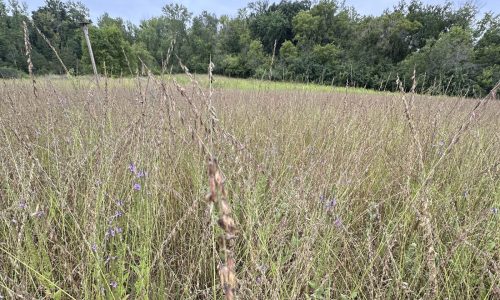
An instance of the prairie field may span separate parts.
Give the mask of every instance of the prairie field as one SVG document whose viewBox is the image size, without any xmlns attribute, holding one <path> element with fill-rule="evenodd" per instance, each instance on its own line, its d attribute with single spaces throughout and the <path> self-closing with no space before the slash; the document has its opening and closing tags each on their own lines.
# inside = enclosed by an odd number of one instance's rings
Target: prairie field
<svg viewBox="0 0 500 300">
<path fill-rule="evenodd" d="M 0 81 L 0 299 L 224 299 L 304 299 L 500 299 L 500 101 L 429 96 L 407 93 L 365 92 L 360 89 L 323 87 L 216 78 L 212 87 L 205 76 L 180 76 L 115 79 L 101 78 L 97 85 L 91 78 L 37 78 L 35 84 L 27 79 Z"/>
</svg>

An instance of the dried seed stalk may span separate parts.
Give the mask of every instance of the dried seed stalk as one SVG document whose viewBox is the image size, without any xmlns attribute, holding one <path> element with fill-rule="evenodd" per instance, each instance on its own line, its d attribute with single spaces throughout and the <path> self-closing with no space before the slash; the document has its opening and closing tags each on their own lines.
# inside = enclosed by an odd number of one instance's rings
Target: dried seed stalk
<svg viewBox="0 0 500 300">
<path fill-rule="evenodd" d="M 69 71 L 59 55 L 57 51 L 52 45 L 49 40 L 41 31 L 37 26 L 36 27 L 32 21 L 33 25 L 33 26 L 39 34 L 51 49 L 60 63 L 64 70 L 68 78 L 69 77 L 71 76 Z"/>
<path fill-rule="evenodd" d="M 224 185 L 224 180 L 220 171 L 219 170 L 216 159 L 212 157 L 208 163 L 209 187 L 209 193 L 207 197 L 210 207 L 215 207 L 219 215 L 218 223 L 224 232 L 224 234 L 219 239 L 221 243 L 220 248 L 224 259 L 223 263 L 219 268 L 219 274 L 221 285 L 225 295 L 225 299 L 230 300 L 234 299 L 236 286 L 237 282 L 235 270 L 234 248 L 236 235 L 237 233 L 235 222 L 231 215 L 231 209 L 227 197 L 227 192 Z"/>
<path fill-rule="evenodd" d="M 38 93 L 37 91 L 35 78 L 33 72 L 33 67 L 31 55 L 31 50 L 32 48 L 29 39 L 27 24 L 24 20 L 23 22 L 24 41 L 26 50 L 25 55 L 27 56 L 27 60 L 29 75 L 32 81 L 33 89 L 33 91 L 35 98 L 38 98 Z"/>
<path fill-rule="evenodd" d="M 432 222 L 432 216 L 429 208 L 431 204 L 431 201 L 428 196 L 427 183 L 423 180 L 422 187 L 422 193 L 420 194 L 419 209 L 417 210 L 423 231 L 424 240 L 426 241 L 428 250 L 427 252 L 426 263 L 429 274 L 428 279 L 429 288 L 426 294 L 428 298 L 435 298 L 438 290 L 438 268 L 436 264 L 436 260 L 437 254 L 435 250 L 435 243 L 434 230 Z M 406 98 L 406 93 L 398 75 L 396 82 L 403 96 L 402 97 L 405 108 L 405 115 L 413 137 L 414 142 L 417 147 L 420 167 L 421 172 L 425 173 L 425 169 L 423 149 L 418 130 L 414 122 L 414 118 L 411 111 L 411 107 L 413 103 L 416 85 L 416 71 L 414 70 L 412 78 L 411 99 L 410 103 Z"/>
</svg>

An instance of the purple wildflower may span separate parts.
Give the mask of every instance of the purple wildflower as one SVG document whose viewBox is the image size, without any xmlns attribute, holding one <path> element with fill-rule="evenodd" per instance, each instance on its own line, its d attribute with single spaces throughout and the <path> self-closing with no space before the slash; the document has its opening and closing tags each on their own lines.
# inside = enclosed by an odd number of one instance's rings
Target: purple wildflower
<svg viewBox="0 0 500 300">
<path fill-rule="evenodd" d="M 118 284 L 116 281 L 112 281 L 110 284 L 110 285 L 113 289 L 117 288 Z"/>
<path fill-rule="evenodd" d="M 36 211 L 36 212 L 31 215 L 38 218 L 39 218 L 43 217 L 45 214 L 46 213 L 42 210 L 38 211 Z"/>
<path fill-rule="evenodd" d="M 134 163 L 130 163 L 128 167 L 129 171 L 135 174 L 137 170 L 135 165 Z"/>
<path fill-rule="evenodd" d="M 108 229 L 105 234 L 105 237 L 108 238 L 109 236 L 114 237 L 116 233 L 115 232 L 114 227 L 113 229 L 112 227 Z"/>
<path fill-rule="evenodd" d="M 106 238 L 113 237 L 114 237 L 118 234 L 121 234 L 123 230 L 122 229 L 121 227 L 111 227 L 106 231 L 105 236 Z"/>
<path fill-rule="evenodd" d="M 26 202 L 22 201 L 19 203 L 19 208 L 21 209 L 25 209 L 27 206 Z"/>
<path fill-rule="evenodd" d="M 326 210 L 330 210 L 334 208 L 336 206 L 337 202 L 336 198 L 335 197 L 332 199 L 327 203 L 326 202 L 325 208 Z"/>
<path fill-rule="evenodd" d="M 124 203 L 123 200 L 117 200 L 116 203 L 117 206 L 123 206 Z"/>
<path fill-rule="evenodd" d="M 320 195 L 320 201 L 323 202 L 325 201 L 325 196 L 324 195 Z"/>
<path fill-rule="evenodd" d="M 137 191 L 139 191 L 141 189 L 141 185 L 139 183 L 135 183 L 133 186 L 133 189 Z"/>
<path fill-rule="evenodd" d="M 145 172 L 141 170 L 142 171 L 138 171 L 136 175 L 138 179 L 139 178 L 147 176 L 146 175 L 146 173 Z"/>
<path fill-rule="evenodd" d="M 93 252 L 97 252 L 98 247 L 97 246 L 94 242 L 91 247 L 91 248 Z"/>
<path fill-rule="evenodd" d="M 499 209 L 497 207 L 493 207 L 491 210 L 493 214 L 498 214 Z"/>
<path fill-rule="evenodd" d="M 114 256 L 108 256 L 105 261 L 104 264 L 108 264 L 111 260 L 114 260 L 118 257 Z"/>
<path fill-rule="evenodd" d="M 340 217 L 337 217 L 334 222 L 334 225 L 339 228 L 342 226 L 342 221 Z"/>
<path fill-rule="evenodd" d="M 115 219 L 117 219 L 123 216 L 123 212 L 119 210 L 118 209 L 115 213 L 115 214 L 112 215 L 109 220 L 109 224 L 111 225 Z"/>
</svg>

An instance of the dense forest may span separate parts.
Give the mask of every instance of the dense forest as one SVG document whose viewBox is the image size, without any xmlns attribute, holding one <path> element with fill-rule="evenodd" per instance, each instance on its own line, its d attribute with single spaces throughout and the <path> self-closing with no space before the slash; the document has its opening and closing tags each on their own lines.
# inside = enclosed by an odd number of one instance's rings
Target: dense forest
<svg viewBox="0 0 500 300">
<path fill-rule="evenodd" d="M 205 73 L 211 58 L 215 73 L 235 77 L 248 77 L 364 87 L 374 89 L 395 90 L 398 76 L 409 89 L 415 71 L 418 91 L 435 94 L 445 93 L 458 95 L 479 96 L 488 92 L 500 78 L 500 15 L 492 12 L 480 15 L 477 7 L 471 2 L 456 8 L 450 1 L 439 5 L 428 5 L 416 0 L 402 1 L 379 16 L 363 16 L 342 1 L 332 0 L 308 1 L 283 1 L 271 4 L 267 1 L 256 1 L 239 10 L 234 17 L 225 15 L 219 16 L 205 11 L 195 16 L 183 5 L 174 3 L 166 4 L 156 16 L 136 24 L 104 14 L 89 29 L 95 59 L 100 73 L 110 76 L 144 75 L 144 64 L 154 73 L 180 71 L 179 60 L 195 73 Z M 92 73 L 92 69 L 80 22 L 89 19 L 89 10 L 80 2 L 47 0 L 44 5 L 29 13 L 24 5 L 14 0 L 0 0 L 0 76 L 5 77 L 21 76 L 28 71 L 23 26 L 24 21 L 27 25 L 35 75 L 64 74 L 65 70 L 54 53 L 56 51 L 70 73 L 76 75 Z"/>
</svg>

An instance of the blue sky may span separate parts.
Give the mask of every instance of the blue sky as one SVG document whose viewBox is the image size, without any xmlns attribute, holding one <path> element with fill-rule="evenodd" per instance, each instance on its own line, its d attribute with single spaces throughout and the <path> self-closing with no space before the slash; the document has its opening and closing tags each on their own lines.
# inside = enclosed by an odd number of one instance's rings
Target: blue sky
<svg viewBox="0 0 500 300">
<path fill-rule="evenodd" d="M 233 0 L 207 0 L 203 1 L 189 0 L 179 0 L 177 1 L 165 0 L 79 0 L 83 3 L 90 9 L 91 17 L 94 21 L 106 11 L 113 17 L 121 17 L 126 20 L 129 20 L 138 25 L 141 20 L 156 16 L 161 14 L 161 9 L 165 4 L 175 2 L 184 4 L 192 12 L 196 15 L 205 10 L 213 12 L 218 16 L 225 14 L 232 16 L 236 15 L 238 9 L 244 7 L 251 1 Z M 358 13 L 365 15 L 376 15 L 381 14 L 384 9 L 389 8 L 398 3 L 400 0 L 346 0 L 347 5 L 354 6 Z M 496 13 L 500 13 L 500 0 L 475 0 L 482 12 L 489 11 Z M 24 1 L 28 6 L 29 11 L 35 10 L 45 2 L 44 0 L 30 0 Z M 431 4 L 444 3 L 444 0 L 424 0 L 422 2 Z M 465 2 L 465 0 L 451 0 L 455 5 L 459 6 Z"/>
</svg>

